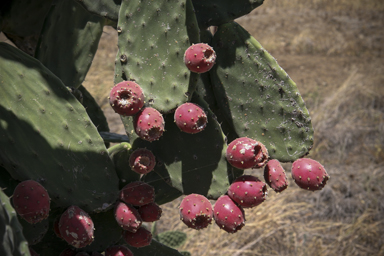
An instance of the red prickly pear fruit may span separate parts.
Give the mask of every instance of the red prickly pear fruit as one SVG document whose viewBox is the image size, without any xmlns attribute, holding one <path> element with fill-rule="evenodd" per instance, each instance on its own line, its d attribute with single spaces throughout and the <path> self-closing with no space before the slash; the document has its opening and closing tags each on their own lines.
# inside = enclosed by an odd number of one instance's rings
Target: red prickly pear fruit
<svg viewBox="0 0 384 256">
<path fill-rule="evenodd" d="M 184 60 L 185 64 L 190 71 L 197 73 L 204 73 L 208 71 L 214 66 L 216 59 L 216 54 L 213 48 L 207 44 L 203 43 L 197 43 L 199 44 L 194 44 L 189 47 L 185 52 L 184 56 Z"/>
<path fill-rule="evenodd" d="M 79 252 L 74 256 L 91 256 L 86 252 Z"/>
<path fill-rule="evenodd" d="M 131 204 L 135 206 L 140 206 L 154 202 L 155 194 L 154 188 L 150 185 L 144 182 L 140 181 L 136 181 L 128 184 L 124 187 L 121 189 L 119 199 L 128 204 Z"/>
<path fill-rule="evenodd" d="M 150 150 L 143 148 L 139 148 L 132 152 L 129 159 L 129 162 L 131 169 L 137 173 L 142 174 L 146 174 L 153 170 L 156 164 L 155 156 L 153 154 Z"/>
<path fill-rule="evenodd" d="M 278 160 L 274 159 L 268 161 L 265 167 L 264 172 L 264 178 L 267 184 L 276 192 L 281 192 L 287 188 L 288 187 L 288 183 L 286 174 L 283 168 Z"/>
<path fill-rule="evenodd" d="M 179 207 L 180 215 L 181 220 L 189 227 L 197 230 L 205 228 L 212 222 L 213 216 L 212 206 L 209 200 L 205 196 L 198 194 L 191 194 L 184 197 Z"/>
<path fill-rule="evenodd" d="M 29 246 L 28 248 L 31 256 L 38 256 L 41 254 L 39 254 L 33 249 Z"/>
<path fill-rule="evenodd" d="M 138 84 L 133 81 L 124 81 L 115 85 L 112 89 L 109 96 L 109 100 L 110 104 L 116 113 L 125 116 L 132 116 L 139 112 L 144 105 L 144 96 L 143 92 L 141 88 Z"/>
<path fill-rule="evenodd" d="M 136 248 L 144 247 L 150 245 L 150 244 L 152 240 L 152 233 L 145 228 L 144 227 L 140 227 L 136 233 L 131 233 L 133 232 L 126 231 L 123 233 L 123 237 L 124 239 L 127 243 L 129 245 Z"/>
<path fill-rule="evenodd" d="M 293 162 L 292 167 L 292 177 L 297 185 L 301 188 L 313 191 L 320 190 L 325 186 L 327 181 L 330 177 L 322 165 L 318 162 L 312 159 L 308 158 L 301 158 Z"/>
<path fill-rule="evenodd" d="M 162 115 L 159 111 L 155 109 L 150 107 L 146 107 L 135 116 L 133 122 L 135 131 L 138 136 L 143 139 L 151 142 L 159 139 L 162 135 L 164 131 L 165 124 L 164 119 Z"/>
<path fill-rule="evenodd" d="M 118 202 L 115 208 L 115 218 L 118 224 L 125 230 L 127 230 L 131 232 L 135 232 L 140 228 L 142 223 L 142 219 L 139 213 L 136 208 L 135 208 L 131 205 L 123 203 L 124 202 Z"/>
<path fill-rule="evenodd" d="M 77 252 L 77 251 L 71 248 L 67 248 L 65 249 L 61 252 L 59 256 L 76 256 Z"/>
<path fill-rule="evenodd" d="M 256 206 L 260 204 L 265 201 L 267 193 L 267 187 L 265 183 L 261 181 L 256 177 L 249 175 L 244 175 L 239 177 L 232 183 L 228 189 L 228 196 L 236 203 L 244 208 L 251 208 Z"/>
<path fill-rule="evenodd" d="M 153 202 L 139 207 L 138 210 L 139 213 L 143 221 L 148 222 L 153 222 L 159 220 L 161 217 L 162 211 L 161 207 L 157 204 Z"/>
<path fill-rule="evenodd" d="M 81 248 L 86 246 L 92 243 L 94 239 L 94 224 L 90 216 L 84 211 L 80 208 L 76 206 L 72 205 L 61 215 L 59 222 L 59 227 L 60 233 L 64 240 L 69 244 L 76 248 Z"/>
<path fill-rule="evenodd" d="M 222 229 L 229 233 L 235 233 L 241 229 L 245 224 L 245 220 L 244 211 L 242 207 L 237 205 L 228 195 L 223 195 L 219 197 L 214 206 L 214 218 L 217 225 Z"/>
<path fill-rule="evenodd" d="M 126 246 L 120 245 L 114 245 L 116 246 L 111 246 L 106 249 L 105 252 L 105 256 L 133 256 L 133 254 L 130 249 L 129 250 Z"/>
<path fill-rule="evenodd" d="M 226 158 L 229 163 L 233 166 L 239 169 L 258 168 L 263 167 L 266 163 L 268 159 L 268 152 L 265 146 L 260 142 L 246 137 L 242 137 L 234 140 L 228 145 L 226 152 Z"/>
<path fill-rule="evenodd" d="M 42 185 L 35 181 L 31 180 L 27 180 L 18 184 L 15 189 L 13 195 L 12 199 L 13 205 L 16 211 L 21 218 L 25 219 L 28 223 L 34 224 L 39 222 L 45 219 L 49 216 L 50 206 L 50 198 L 46 189 Z"/>
<path fill-rule="evenodd" d="M 176 124 L 179 128 L 182 131 L 187 133 L 194 134 L 200 132 L 204 130 L 207 124 L 207 116 L 203 109 L 199 106 L 193 103 L 184 103 L 177 108 L 174 115 L 174 119 Z"/>
</svg>

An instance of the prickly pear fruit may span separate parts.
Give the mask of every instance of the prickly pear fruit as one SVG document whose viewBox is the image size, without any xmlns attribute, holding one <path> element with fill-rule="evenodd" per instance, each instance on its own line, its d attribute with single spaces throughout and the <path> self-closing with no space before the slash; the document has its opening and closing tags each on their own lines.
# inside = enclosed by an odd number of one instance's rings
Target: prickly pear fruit
<svg viewBox="0 0 384 256">
<path fill-rule="evenodd" d="M 161 216 L 162 212 L 162 211 L 161 207 L 157 204 L 153 202 L 139 207 L 138 210 L 139 213 L 143 221 L 148 222 L 153 222 L 159 220 Z"/>
<path fill-rule="evenodd" d="M 320 190 L 324 187 L 326 183 L 329 178 L 328 174 L 322 165 L 318 162 L 312 159 L 308 158 L 301 158 L 292 163 L 292 177 L 297 185 L 301 188 L 311 190 L 311 191 Z"/>
<path fill-rule="evenodd" d="M 135 208 L 131 205 L 123 203 L 124 202 L 118 202 L 115 208 L 115 218 L 118 224 L 125 230 L 127 230 L 131 232 L 135 232 L 140 228 L 142 223 L 142 219 L 139 213 L 136 208 Z"/>
<path fill-rule="evenodd" d="M 260 168 L 264 166 L 268 159 L 268 152 L 265 146 L 260 142 L 246 137 L 242 137 L 234 140 L 228 145 L 226 153 L 226 158 L 229 163 L 233 166 L 240 169 L 256 168 Z"/>
<path fill-rule="evenodd" d="M 146 107 L 135 115 L 133 122 L 135 131 L 138 136 L 143 139 L 151 142 L 159 139 L 162 135 L 164 131 L 165 124 L 164 119 L 161 113 L 155 109 L 150 107 Z"/>
<path fill-rule="evenodd" d="M 256 206 L 262 203 L 266 198 L 267 192 L 267 188 L 266 184 L 258 179 L 258 178 L 251 175 L 244 175 L 239 177 L 232 183 L 228 189 L 228 196 L 236 203 L 244 208 L 251 208 Z"/>
<path fill-rule="evenodd" d="M 144 182 L 140 181 L 136 181 L 128 184 L 124 187 L 122 189 L 120 192 L 120 200 L 124 201 L 125 203 L 134 205 L 135 206 L 140 206 L 154 202 L 155 194 L 154 189 L 155 188 L 150 185 Z"/>
<path fill-rule="evenodd" d="M 177 108 L 174 114 L 174 119 L 176 124 L 179 128 L 182 131 L 187 133 L 194 134 L 204 130 L 207 124 L 207 116 L 203 109 L 199 106 L 193 103 L 184 103 Z"/>
<path fill-rule="evenodd" d="M 67 248 L 65 249 L 61 252 L 59 256 L 75 256 L 77 254 L 76 250 L 75 250 L 71 248 Z"/>
<path fill-rule="evenodd" d="M 50 208 L 50 198 L 46 189 L 42 185 L 35 181 L 31 180 L 27 180 L 19 183 L 16 187 L 13 194 L 12 200 L 14 208 L 21 218 L 25 219 L 28 223 L 34 224 L 39 222 L 47 218 L 49 214 Z"/>
<path fill-rule="evenodd" d="M 264 172 L 264 178 L 266 183 L 276 192 L 281 192 L 287 188 L 288 187 L 288 183 L 286 174 L 283 168 L 278 160 L 274 159 L 268 161 L 265 167 Z"/>
<path fill-rule="evenodd" d="M 125 116 L 132 116 L 139 112 L 144 105 L 144 96 L 143 91 L 139 85 L 133 81 L 124 81 L 115 85 L 112 89 L 109 96 L 109 100 L 110 104 L 116 113 Z"/>
<path fill-rule="evenodd" d="M 130 155 L 129 162 L 131 169 L 137 173 L 142 174 L 146 174 L 153 170 L 156 164 L 155 156 L 153 154 L 150 150 L 144 148 L 141 148 L 137 149 Z"/>
<path fill-rule="evenodd" d="M 115 245 L 108 247 L 105 251 L 105 256 L 133 256 L 133 254 L 130 249 L 122 245 Z"/>
<path fill-rule="evenodd" d="M 147 246 L 151 243 L 152 239 L 152 235 L 150 231 L 143 227 L 140 227 L 136 233 L 133 233 L 128 231 L 124 231 L 123 236 L 124 240 L 128 243 L 127 244 L 133 247 L 139 248 L 142 247 Z"/>
<path fill-rule="evenodd" d="M 66 211 L 61 215 L 59 222 L 59 227 L 60 233 L 65 241 L 69 244 L 76 248 L 84 247 L 92 243 L 94 239 L 94 224 L 90 216 L 84 211 L 80 208 L 76 206 L 72 205 L 73 206 L 68 207 Z"/>
<path fill-rule="evenodd" d="M 214 218 L 217 225 L 222 229 L 229 233 L 235 233 L 241 229 L 245 224 L 245 220 L 244 211 L 242 207 L 237 205 L 228 195 L 223 195 L 219 197 L 214 206 Z"/>
<path fill-rule="evenodd" d="M 213 48 L 207 44 L 203 43 L 197 43 L 199 44 L 194 44 L 189 47 L 185 52 L 184 56 L 184 60 L 185 64 L 190 71 L 197 73 L 204 73 L 208 71 L 214 66 L 216 58 L 216 54 Z"/>
<path fill-rule="evenodd" d="M 181 220 L 189 227 L 197 230 L 205 228 L 211 223 L 213 217 L 212 206 L 209 200 L 205 196 L 198 194 L 191 194 L 184 197 L 179 207 L 180 215 Z"/>
</svg>

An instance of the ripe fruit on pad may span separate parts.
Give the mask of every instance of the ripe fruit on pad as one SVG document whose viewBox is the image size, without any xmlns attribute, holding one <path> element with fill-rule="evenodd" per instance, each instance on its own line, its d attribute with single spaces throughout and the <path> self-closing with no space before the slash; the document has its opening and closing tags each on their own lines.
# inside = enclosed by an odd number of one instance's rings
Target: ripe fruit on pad
<svg viewBox="0 0 384 256">
<path fill-rule="evenodd" d="M 133 122 L 135 131 L 138 136 L 143 139 L 151 142 L 159 139 L 162 135 L 164 131 L 165 124 L 164 119 L 162 115 L 159 111 L 151 107 L 147 107 L 135 115 Z"/>
<path fill-rule="evenodd" d="M 16 187 L 14 191 L 12 199 L 13 205 L 18 215 L 30 223 L 33 224 L 37 223 L 47 218 L 49 214 L 50 208 L 50 198 L 46 189 L 42 185 L 35 181 L 31 180 L 27 180 L 19 183 Z"/>
<path fill-rule="evenodd" d="M 125 230 L 127 230 L 131 232 L 135 232 L 140 228 L 142 223 L 142 219 L 139 213 L 136 208 L 129 204 L 126 204 L 122 202 L 118 202 L 115 208 L 115 218 L 118 224 Z"/>
<path fill-rule="evenodd" d="M 299 187 L 313 191 L 320 190 L 324 187 L 326 183 L 329 178 L 328 174 L 322 165 L 318 162 L 312 159 L 308 158 L 301 158 L 292 163 L 292 177 L 295 181 L 295 182 Z"/>
<path fill-rule="evenodd" d="M 150 231 L 149 231 L 143 227 L 140 227 L 136 233 L 134 233 L 127 231 L 124 232 L 123 235 L 124 240 L 126 241 L 128 245 L 138 248 L 142 247 L 147 246 L 151 243 L 152 239 L 152 235 Z"/>
<path fill-rule="evenodd" d="M 205 196 L 198 194 L 191 194 L 184 197 L 179 207 L 180 217 L 183 222 L 189 227 L 197 230 L 205 228 L 211 223 L 213 215 L 212 206 L 209 200 Z"/>
<path fill-rule="evenodd" d="M 265 183 L 261 181 L 256 177 L 249 175 L 244 175 L 239 177 L 232 183 L 228 189 L 228 196 L 235 202 L 244 208 L 251 208 L 256 206 L 262 203 L 266 199 L 267 191 L 267 187 Z"/>
<path fill-rule="evenodd" d="M 204 130 L 207 124 L 207 116 L 203 109 L 199 106 L 193 103 L 184 103 L 177 108 L 174 115 L 174 119 L 176 124 L 179 128 L 182 131 L 187 133 L 194 134 Z"/>
<path fill-rule="evenodd" d="M 81 248 L 86 246 L 92 243 L 94 239 L 94 224 L 90 216 L 84 211 L 80 208 L 76 206 L 72 205 L 61 215 L 59 222 L 59 227 L 60 233 L 64 240 L 69 244 L 77 248 Z"/>
<path fill-rule="evenodd" d="M 266 183 L 276 192 L 281 192 L 287 188 L 288 186 L 287 177 L 285 172 L 279 161 L 275 159 L 273 159 L 268 161 L 265 167 L 264 172 L 264 178 Z"/>
<path fill-rule="evenodd" d="M 229 233 L 235 233 L 242 228 L 245 224 L 245 220 L 244 211 L 241 206 L 239 206 L 227 195 L 223 195 L 219 197 L 214 206 L 214 218 L 217 225 L 222 229 Z"/>
<path fill-rule="evenodd" d="M 213 48 L 207 44 L 203 43 L 197 43 L 199 44 L 194 44 L 189 47 L 185 52 L 184 56 L 184 60 L 185 64 L 190 71 L 197 73 L 203 73 L 208 71 L 212 68 L 215 63 L 216 58 L 216 54 Z"/>
<path fill-rule="evenodd" d="M 116 113 L 125 116 L 130 116 L 134 115 L 141 110 L 144 105 L 144 96 L 143 92 L 141 88 L 138 84 L 133 81 L 124 81 L 115 85 L 112 89 L 109 96 L 109 100 L 110 104 Z"/>
<path fill-rule="evenodd" d="M 106 249 L 105 252 L 105 256 L 133 256 L 133 254 L 130 249 L 122 245 L 114 245 L 116 246 L 111 246 Z"/>
<path fill-rule="evenodd" d="M 226 158 L 229 163 L 233 166 L 240 169 L 256 168 L 260 168 L 264 166 L 268 159 L 268 152 L 266 148 L 262 143 L 252 139 L 246 137 L 242 137 L 234 140 L 228 145 L 226 152 Z"/>
<path fill-rule="evenodd" d="M 135 206 L 140 206 L 154 202 L 155 194 L 154 189 L 155 188 L 150 185 L 144 182 L 140 181 L 136 181 L 128 184 L 124 187 L 122 189 L 120 192 L 120 197 L 119 195 L 120 200 L 124 201 L 125 203 L 134 205 Z"/>
<path fill-rule="evenodd" d="M 155 156 L 153 154 L 150 150 L 144 148 L 141 148 L 137 149 L 130 155 L 129 162 L 131 169 L 137 173 L 142 174 L 146 174 L 153 170 L 156 164 Z"/>
<path fill-rule="evenodd" d="M 161 216 L 162 212 L 162 211 L 161 207 L 157 204 L 153 202 L 139 207 L 138 210 L 139 213 L 143 221 L 148 222 L 153 222 L 159 220 Z"/>
</svg>

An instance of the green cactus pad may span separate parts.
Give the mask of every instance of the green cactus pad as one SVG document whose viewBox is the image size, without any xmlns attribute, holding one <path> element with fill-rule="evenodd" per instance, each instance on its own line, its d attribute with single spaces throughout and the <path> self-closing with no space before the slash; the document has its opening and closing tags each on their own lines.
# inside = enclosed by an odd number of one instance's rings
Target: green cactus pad
<svg viewBox="0 0 384 256">
<path fill-rule="evenodd" d="M 133 255 L 138 256 L 146 256 L 150 255 L 163 256 L 183 256 L 177 250 L 164 245 L 153 239 L 150 245 L 143 247 L 139 248 L 135 248 L 126 244 L 124 245 L 126 246 L 132 251 Z"/>
<path fill-rule="evenodd" d="M 131 170 L 129 162 L 129 158 L 131 153 L 132 153 L 131 148 L 132 148 L 130 144 L 126 142 L 125 142 L 115 145 L 108 149 L 108 153 L 114 164 L 117 175 L 119 178 L 119 188 L 121 189 L 127 184 L 140 179 L 140 174 L 137 173 Z"/>
<path fill-rule="evenodd" d="M 9 197 L 13 195 L 14 190 L 16 187 L 20 182 L 12 178 L 8 172 L 4 167 L 0 166 L 0 187 L 5 194 Z"/>
<path fill-rule="evenodd" d="M 313 130 L 309 113 L 302 98 L 295 84 L 284 70 L 280 67 L 276 61 L 248 32 L 235 22 L 231 22 L 220 26 L 213 39 L 213 46 L 217 54 L 217 63 L 210 73 L 216 99 L 219 107 L 230 126 L 234 128 L 239 137 L 247 136 L 263 143 L 267 148 L 271 158 L 284 162 L 291 162 L 307 154 L 313 145 Z"/>
<path fill-rule="evenodd" d="M 106 210 L 115 200 L 118 193 L 118 178 L 114 170 L 113 164 L 109 157 L 103 141 L 94 125 L 89 118 L 84 108 L 68 90 L 63 83 L 38 61 L 19 50 L 5 43 L 0 43 L 0 87 L 2 92 L 0 98 L 0 165 L 4 166 L 14 179 L 21 180 L 33 179 L 42 184 L 47 190 L 54 205 L 65 208 L 73 204 L 78 206 L 88 212 Z"/>
<path fill-rule="evenodd" d="M 92 13 L 104 17 L 113 21 L 117 21 L 118 20 L 118 16 L 121 3 L 121 0 L 100 0 L 96 1 L 92 0 L 75 0 L 79 3 L 87 10 Z"/>
<path fill-rule="evenodd" d="M 161 233 L 156 236 L 156 239 L 161 243 L 167 246 L 174 248 L 176 248 L 180 246 L 186 241 L 187 237 L 186 233 L 183 233 L 185 232 L 174 230 L 176 231 L 166 231 Z"/>
<path fill-rule="evenodd" d="M 63 0 L 59 0 L 51 9 L 45 21 L 41 33 L 41 37 L 36 52 L 35 57 L 39 60 L 50 70 L 63 81 L 66 86 L 76 88 L 80 87 L 90 67 L 98 46 L 103 30 L 104 22 L 104 18 L 92 14 L 85 10 L 81 5 L 74 1 Z"/>
<path fill-rule="evenodd" d="M 21 225 L 23 230 L 23 234 L 26 239 L 27 240 L 29 245 L 34 245 L 41 241 L 46 234 L 49 228 L 49 220 L 48 218 L 37 223 L 33 224 L 31 224 L 19 217 L 18 218 L 19 222 Z"/>
<path fill-rule="evenodd" d="M 231 0 L 192 0 L 195 10 L 199 26 L 202 30 L 210 26 L 217 26 L 228 22 L 247 14 L 257 7 L 261 5 L 265 0 L 239 0 L 235 1 Z"/>
<path fill-rule="evenodd" d="M 10 202 L 9 198 L 5 194 L 0 187 L 0 255 L 5 256 L 30 256 L 28 245 L 27 241 L 23 235 L 22 231 L 22 227 L 19 222 L 17 218 L 16 213 Z"/>
<path fill-rule="evenodd" d="M 190 72 L 184 64 L 184 52 L 191 44 L 199 42 L 199 34 L 197 23 L 191 0 L 148 1 L 134 0 L 124 0 L 121 6 L 117 30 L 118 34 L 118 43 L 119 49 L 116 60 L 117 64 L 115 78 L 115 83 L 125 80 L 134 79 L 142 87 L 147 103 L 161 112 L 166 113 L 190 99 L 197 81 L 198 74 Z"/>
<path fill-rule="evenodd" d="M 225 140 L 220 126 L 209 109 L 206 103 L 199 97 L 193 97 L 191 102 L 198 104 L 206 111 L 208 119 L 208 124 L 204 130 L 195 134 L 188 134 L 180 131 L 174 121 L 174 113 L 164 115 L 165 123 L 165 131 L 162 137 L 158 141 L 150 142 L 145 141 L 137 137 L 135 133 L 131 133 L 132 123 L 127 119 L 122 118 L 127 130 L 131 134 L 133 150 L 140 147 L 145 147 L 153 152 L 156 158 L 157 163 L 154 170 L 145 176 L 143 180 L 149 183 L 156 188 L 156 181 L 161 181 L 164 189 L 171 186 L 184 194 L 196 193 L 204 195 L 212 199 L 216 199 L 227 191 L 230 181 L 242 173 L 242 172 L 228 165 L 225 158 L 226 146 Z"/>
</svg>

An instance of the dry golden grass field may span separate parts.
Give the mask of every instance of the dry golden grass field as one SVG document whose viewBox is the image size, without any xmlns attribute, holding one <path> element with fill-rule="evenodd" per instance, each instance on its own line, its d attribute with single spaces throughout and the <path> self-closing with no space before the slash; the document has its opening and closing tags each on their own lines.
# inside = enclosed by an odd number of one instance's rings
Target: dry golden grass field
<svg viewBox="0 0 384 256">
<path fill-rule="evenodd" d="M 251 13 L 237 20 L 243 26 L 271 53 L 297 84 L 311 114 L 315 133 L 315 145 L 309 156 L 323 163 L 331 177 L 323 191 L 310 192 L 299 189 L 291 179 L 287 190 L 279 195 L 269 189 L 268 199 L 262 205 L 246 211 L 246 225 L 238 233 L 230 235 L 213 225 L 202 231 L 189 230 L 179 219 L 178 208 L 179 200 L 163 205 L 163 217 L 158 223 L 158 231 L 179 230 L 188 233 L 188 240 L 180 249 L 189 251 L 195 256 L 215 255 L 219 256 L 272 255 L 384 255 L 384 30 L 384 2 L 380 0 L 279 0 L 265 0 L 264 4 Z M 106 98 L 109 90 L 113 86 L 114 60 L 117 49 L 117 34 L 112 28 L 106 28 L 91 69 L 84 85 L 93 93 L 107 115 L 113 132 L 124 133 L 124 129 L 118 116 L 111 111 Z M 247 174 L 262 175 L 262 170 L 248 170 Z M 286 171 L 290 177 L 290 164 L 285 164 Z"/>
<path fill-rule="evenodd" d="M 324 189 L 316 192 L 310 192 L 298 188 L 290 177 L 289 188 L 278 195 L 270 188 L 267 201 L 257 207 L 246 211 L 246 224 L 237 234 L 228 234 L 214 225 L 200 231 L 188 229 L 179 219 L 178 210 L 179 199 L 162 206 L 164 215 L 158 223 L 158 231 L 179 230 L 188 233 L 188 240 L 179 250 L 189 250 L 193 256 L 210 256 L 292 255 L 297 256 L 338 255 L 384 255 L 384 0 L 265 0 L 264 4 L 249 14 L 237 20 L 243 26 L 271 53 L 297 84 L 310 112 L 315 132 L 315 144 L 309 156 L 323 164 L 331 177 Z M 115 55 L 117 51 L 117 32 L 112 28 L 106 26 L 98 51 L 84 85 L 94 96 L 106 114 L 112 131 L 123 134 L 124 129 L 119 116 L 112 111 L 106 98 L 113 84 Z M 247 174 L 262 176 L 262 170 L 246 170 Z M 284 164 L 288 176 L 290 176 L 290 164 Z"/>
</svg>

